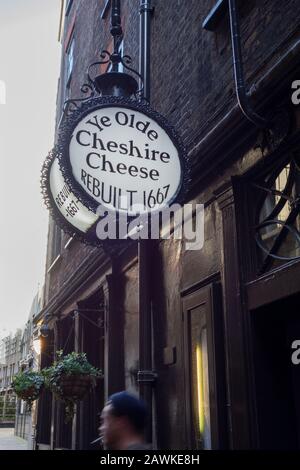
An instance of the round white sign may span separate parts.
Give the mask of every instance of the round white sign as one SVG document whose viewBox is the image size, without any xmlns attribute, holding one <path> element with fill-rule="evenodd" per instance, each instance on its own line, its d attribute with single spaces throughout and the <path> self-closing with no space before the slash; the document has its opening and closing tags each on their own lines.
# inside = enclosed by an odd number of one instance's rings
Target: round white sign
<svg viewBox="0 0 300 470">
<path fill-rule="evenodd" d="M 75 180 L 92 199 L 110 211 L 125 213 L 131 216 L 160 210 L 170 205 L 177 195 L 181 187 L 182 181 L 182 168 L 179 152 L 170 136 L 156 121 L 144 113 L 137 110 L 121 106 L 108 106 L 93 110 L 81 119 L 73 131 L 69 146 L 69 156 L 72 174 Z"/>
<path fill-rule="evenodd" d="M 62 215 L 70 224 L 81 232 L 85 233 L 96 223 L 99 218 L 99 216 L 93 213 L 84 206 L 74 195 L 65 181 L 61 172 L 57 158 L 55 158 L 51 166 L 49 182 L 52 196 L 56 206 Z"/>
</svg>

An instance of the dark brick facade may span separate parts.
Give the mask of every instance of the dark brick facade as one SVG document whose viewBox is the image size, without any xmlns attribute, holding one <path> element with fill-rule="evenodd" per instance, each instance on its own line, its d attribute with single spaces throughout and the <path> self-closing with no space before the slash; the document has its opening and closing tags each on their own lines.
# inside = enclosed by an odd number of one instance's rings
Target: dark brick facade
<svg viewBox="0 0 300 470">
<path fill-rule="evenodd" d="M 268 148 L 263 155 L 260 148 L 256 146 L 260 134 L 244 117 L 237 107 L 232 64 L 232 54 L 228 13 L 222 18 L 214 32 L 203 30 L 201 24 L 216 0 L 155 0 L 151 26 L 151 106 L 168 118 L 181 134 L 191 159 L 194 172 L 190 200 L 205 203 L 205 247 L 199 251 L 186 251 L 182 242 L 162 241 L 153 258 L 154 336 L 154 368 L 159 373 L 155 391 L 154 436 L 159 447 L 166 449 L 183 449 L 190 445 L 187 429 L 189 425 L 184 404 L 190 399 L 186 375 L 185 345 L 183 335 L 183 299 L 197 289 L 215 283 L 221 285 L 223 320 L 217 327 L 224 336 L 224 363 L 225 385 L 218 405 L 226 416 L 220 432 L 224 437 L 216 439 L 215 447 L 248 448 L 259 446 L 255 406 L 249 403 L 253 393 L 247 324 L 243 324 L 247 308 L 240 289 L 243 278 L 241 258 L 235 218 L 238 203 L 231 194 L 232 177 L 243 175 L 273 152 Z M 243 55 L 246 79 L 255 105 L 265 112 L 282 103 L 290 110 L 290 81 L 300 76 L 297 56 L 289 55 L 285 69 L 275 68 L 267 74 L 292 46 L 300 40 L 299 20 L 300 6 L 298 0 L 251 0 L 239 3 Z M 111 269 L 110 259 L 98 249 L 87 247 L 74 240 L 64 249 L 69 237 L 63 235 L 61 256 L 46 276 L 47 292 L 46 310 L 49 306 L 66 315 L 97 286 L 101 284 Z M 111 48 L 110 23 L 110 11 L 104 20 L 100 17 L 105 0 L 74 0 L 72 8 L 65 20 L 62 42 L 62 71 L 58 94 L 57 123 L 61 115 L 66 85 L 64 79 L 66 41 L 75 18 L 74 35 L 75 40 L 74 61 L 71 84 L 71 97 L 79 97 L 81 84 L 85 82 L 85 71 L 90 63 L 98 59 L 101 50 Z M 138 274 L 136 252 L 134 248 L 129 254 L 123 254 L 118 260 L 114 281 L 116 285 L 115 314 L 121 318 L 123 348 L 121 382 L 129 390 L 138 390 L 134 376 L 138 362 Z M 139 0 L 122 0 L 122 23 L 124 34 L 124 53 L 131 55 L 134 60 L 134 67 L 138 69 L 139 45 Z M 176 358 L 171 365 L 164 359 L 164 350 L 169 349 L 176 351 Z M 297 131 L 296 117 L 298 110 L 291 108 L 292 124 L 291 135 Z M 211 130 L 226 120 L 226 128 L 210 137 Z M 48 244 L 48 260 L 50 260 L 51 234 L 50 229 Z M 228 276 L 235 282 L 231 295 Z M 227 253 L 225 240 L 232 230 Z M 232 264 L 232 271 L 228 272 L 228 258 Z M 74 285 L 73 290 L 66 291 L 68 285 Z M 236 330 L 232 331 L 232 324 L 237 324 Z"/>
</svg>

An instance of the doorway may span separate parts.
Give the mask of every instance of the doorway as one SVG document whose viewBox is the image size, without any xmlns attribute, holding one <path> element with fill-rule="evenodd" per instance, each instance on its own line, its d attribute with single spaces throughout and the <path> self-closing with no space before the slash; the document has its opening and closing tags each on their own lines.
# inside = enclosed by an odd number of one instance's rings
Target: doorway
<svg viewBox="0 0 300 470">
<path fill-rule="evenodd" d="M 224 364 L 223 329 L 223 324 L 221 304 L 221 293 L 220 284 L 216 282 L 198 289 L 183 298 L 183 316 L 184 348 L 186 411 L 186 427 L 188 448 L 205 450 L 226 448 L 226 398 Z"/>
<path fill-rule="evenodd" d="M 105 339 L 104 310 L 104 298 L 102 289 L 98 289 L 93 295 L 82 301 L 78 302 L 78 310 L 80 321 L 79 334 L 77 339 L 78 343 L 78 350 L 85 353 L 89 362 L 104 373 L 104 343 Z M 99 379 L 95 388 L 90 391 L 79 404 L 78 408 L 76 428 L 77 428 L 76 443 L 76 448 L 83 450 L 93 450 L 98 449 L 91 443 L 98 438 L 99 415 L 104 405 L 104 386 L 103 379 Z"/>
<path fill-rule="evenodd" d="M 292 364 L 292 344 L 294 340 L 300 340 L 300 295 L 297 294 L 261 307 L 251 313 L 252 322 L 253 346 L 254 359 L 256 404 L 259 445 L 260 449 L 269 449 L 288 450 L 300 448 L 300 365 Z"/>
</svg>

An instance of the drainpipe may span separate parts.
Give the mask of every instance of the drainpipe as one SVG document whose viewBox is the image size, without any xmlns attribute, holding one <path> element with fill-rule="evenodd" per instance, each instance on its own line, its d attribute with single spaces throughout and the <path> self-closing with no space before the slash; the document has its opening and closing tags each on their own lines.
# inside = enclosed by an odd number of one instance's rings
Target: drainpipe
<svg viewBox="0 0 300 470">
<path fill-rule="evenodd" d="M 238 103 L 241 110 L 245 117 L 257 127 L 263 129 L 270 127 L 270 123 L 264 118 L 258 115 L 253 109 L 248 99 L 245 83 L 241 47 L 241 39 L 239 22 L 237 10 L 236 0 L 229 0 L 229 8 L 230 22 L 232 46 L 234 72 L 235 80 L 235 84 Z"/>
<path fill-rule="evenodd" d="M 140 74 L 143 78 L 144 85 L 143 94 L 143 98 L 150 102 L 150 38 L 151 16 L 153 9 L 151 6 L 151 0 L 140 0 L 140 58 L 139 62 L 140 66 Z"/>
<path fill-rule="evenodd" d="M 144 400 L 148 407 L 150 416 L 146 433 L 147 441 L 152 442 L 152 388 L 154 380 L 154 374 L 152 370 L 152 333 L 151 284 L 151 275 L 152 239 L 144 240 L 140 239 L 138 246 L 139 280 L 139 364 L 138 379 L 140 395 Z M 150 102 L 150 30 L 151 0 L 140 0 L 140 55 L 139 72 L 143 80 L 143 99 Z"/>
</svg>

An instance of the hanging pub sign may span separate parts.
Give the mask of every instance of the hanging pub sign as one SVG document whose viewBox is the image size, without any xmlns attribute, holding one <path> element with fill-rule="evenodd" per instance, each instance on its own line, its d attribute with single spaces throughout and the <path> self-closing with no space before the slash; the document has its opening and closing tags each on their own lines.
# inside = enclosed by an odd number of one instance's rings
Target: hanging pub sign
<svg viewBox="0 0 300 470">
<path fill-rule="evenodd" d="M 87 235 L 93 226 L 94 227 L 99 218 L 99 216 L 88 209 L 77 199 L 64 179 L 59 165 L 58 156 L 58 149 L 55 147 L 48 155 L 43 166 L 41 180 L 42 192 L 44 199 L 46 205 L 59 226 L 67 233 L 72 236 L 75 235 L 83 241 L 86 241 L 90 244 L 95 244 L 94 236 Z"/>
<path fill-rule="evenodd" d="M 99 213 L 106 211 L 115 214 L 116 219 L 124 214 L 131 220 L 138 216 L 161 211 L 182 200 L 188 184 L 187 157 L 181 140 L 174 129 L 165 118 L 145 104 L 133 99 L 113 96 L 102 96 L 84 101 L 81 106 L 65 117 L 60 127 L 57 146 L 50 153 L 45 162 L 42 173 L 42 191 L 47 205 L 59 226 L 66 232 L 89 244 L 103 245 L 103 240 L 97 240 L 96 224 L 99 220 Z"/>
<path fill-rule="evenodd" d="M 61 126 L 57 145 L 47 158 L 42 171 L 42 189 L 46 203 L 60 227 L 67 232 L 90 244 L 102 245 L 103 241 L 97 240 L 95 225 L 100 218 L 96 211 L 100 207 L 117 216 L 126 214 L 129 218 L 164 210 L 182 199 L 188 181 L 187 160 L 183 145 L 174 128 L 159 114 L 146 105 L 132 99 L 121 97 L 107 96 L 89 99 L 65 118 Z"/>
<path fill-rule="evenodd" d="M 173 127 L 163 117 L 148 106 L 128 98 L 108 96 L 89 100 L 70 116 L 66 120 L 59 137 L 60 154 L 58 158 L 64 179 L 80 202 L 95 212 L 99 206 L 117 214 L 125 214 L 130 217 L 163 210 L 179 199 L 185 183 L 186 159 L 182 143 Z"/>
<path fill-rule="evenodd" d="M 100 245 L 104 243 L 96 229 L 105 222 L 105 214 L 109 214 L 119 227 L 126 218 L 125 228 L 149 227 L 150 215 L 159 213 L 182 201 L 189 182 L 189 175 L 187 157 L 182 142 L 173 126 L 161 115 L 150 107 L 146 101 L 144 90 L 144 77 L 132 67 L 132 60 L 130 56 L 122 54 L 119 46 L 123 35 L 119 9 L 117 1 L 112 9 L 111 24 L 111 33 L 113 37 L 113 51 L 102 50 L 100 59 L 90 64 L 87 70 L 87 81 L 79 88 L 86 97 L 67 99 L 64 104 L 63 115 L 59 128 L 57 144 L 47 158 L 43 166 L 41 183 L 42 191 L 46 204 L 59 226 L 68 233 L 73 234 L 86 243 Z M 123 243 L 127 235 L 121 237 L 118 229 L 119 237 L 110 237 L 110 241 Z M 137 222 L 138 217 L 143 217 L 143 223 Z M 130 73 L 119 71 L 121 67 Z M 97 69 L 96 76 L 91 73 Z M 98 71 L 106 69 L 104 73 Z"/>
</svg>

